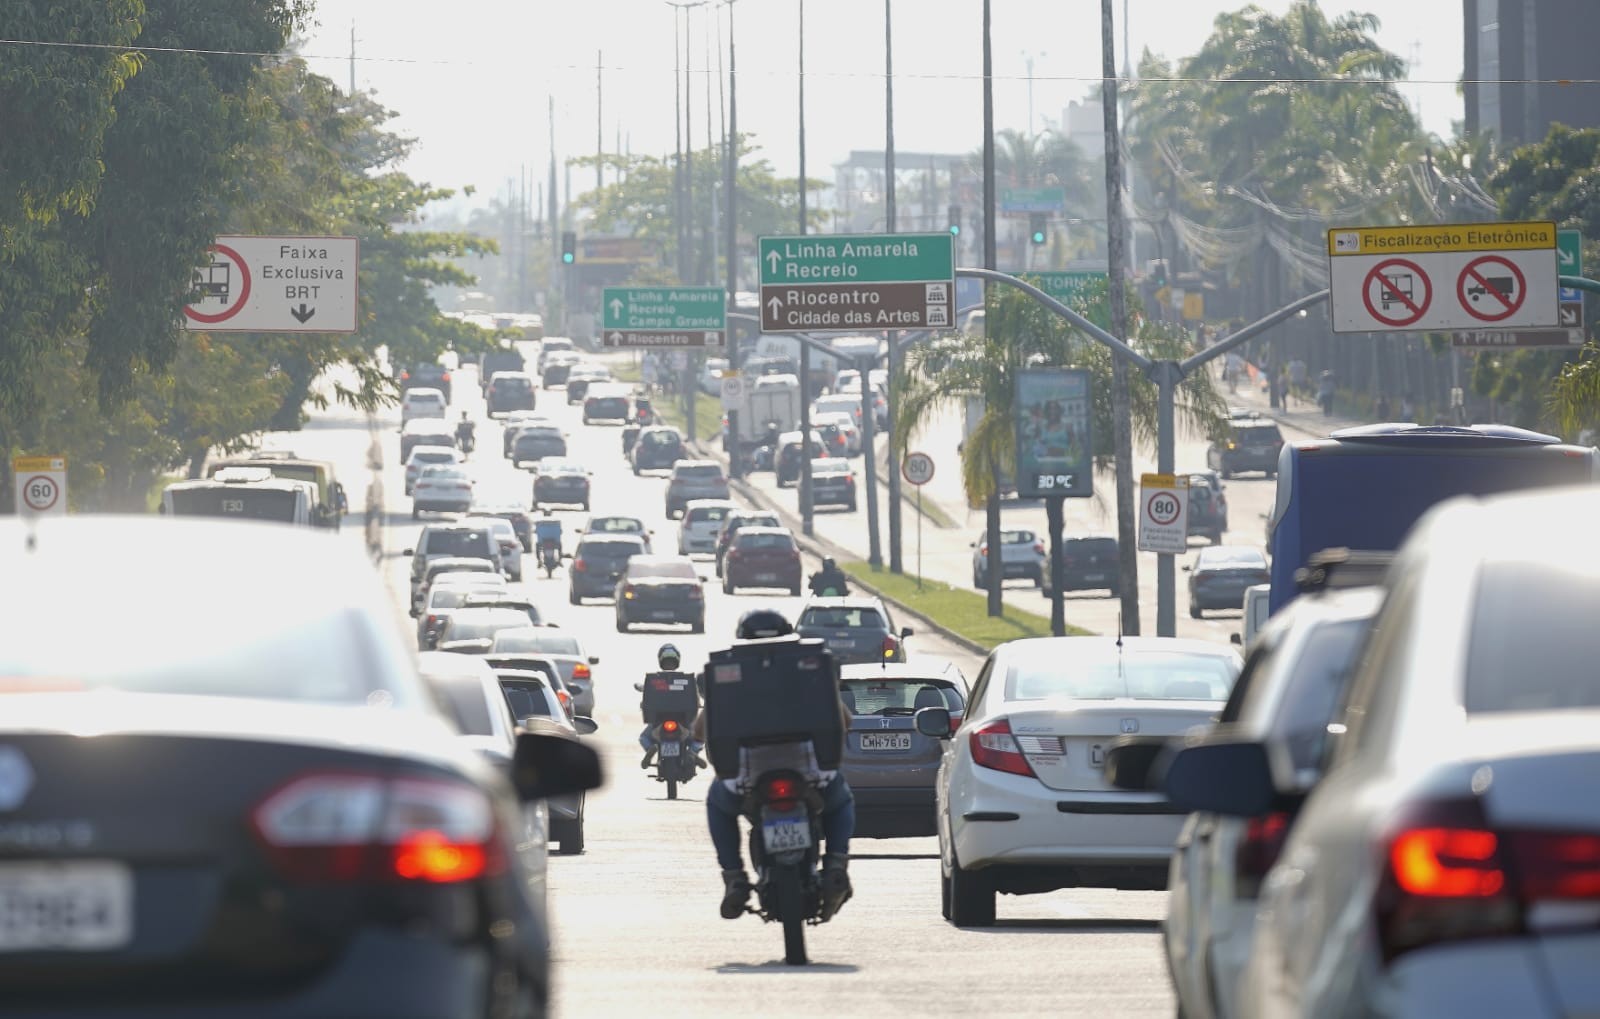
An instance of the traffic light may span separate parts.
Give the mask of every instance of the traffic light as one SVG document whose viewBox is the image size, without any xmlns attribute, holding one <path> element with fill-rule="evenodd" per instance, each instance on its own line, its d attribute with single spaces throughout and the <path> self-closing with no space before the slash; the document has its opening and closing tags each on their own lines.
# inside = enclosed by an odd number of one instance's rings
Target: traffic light
<svg viewBox="0 0 1600 1019">
<path fill-rule="evenodd" d="M 561 248 L 561 259 L 563 264 L 572 265 L 575 261 L 576 235 L 571 231 L 562 232 Z"/>
<path fill-rule="evenodd" d="M 1030 237 L 1032 245 L 1044 245 L 1047 240 L 1047 219 L 1044 213 L 1032 213 L 1029 218 L 1030 228 Z"/>
<path fill-rule="evenodd" d="M 1150 275 L 1154 286 L 1158 289 L 1166 287 L 1168 282 L 1167 263 L 1165 259 L 1156 259 L 1149 262 Z"/>
<path fill-rule="evenodd" d="M 951 205 L 948 209 L 948 229 L 950 234 L 954 237 L 959 237 L 961 230 L 961 207 L 957 205 Z"/>
</svg>

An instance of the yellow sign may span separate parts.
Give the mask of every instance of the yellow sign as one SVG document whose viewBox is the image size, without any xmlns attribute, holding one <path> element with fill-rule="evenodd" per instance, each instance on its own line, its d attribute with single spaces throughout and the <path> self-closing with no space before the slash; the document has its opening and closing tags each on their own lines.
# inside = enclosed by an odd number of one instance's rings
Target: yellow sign
<svg viewBox="0 0 1600 1019">
<path fill-rule="evenodd" d="M 1327 233 L 1328 252 L 1331 257 L 1341 256 L 1421 254 L 1441 252 L 1556 250 L 1557 232 L 1554 222 L 1514 222 L 1385 227 L 1350 227 L 1330 229 Z"/>
<path fill-rule="evenodd" d="M 1198 321 L 1204 319 L 1204 297 L 1202 293 L 1186 293 L 1183 300 L 1182 315 L 1183 319 L 1189 321 Z"/>
<path fill-rule="evenodd" d="M 1141 486 L 1149 488 L 1165 488 L 1169 489 L 1179 487 L 1179 478 L 1175 475 L 1166 474 L 1144 473 L 1141 477 Z M 1182 480 L 1183 486 L 1187 486 L 1188 479 L 1186 474 Z"/>
<path fill-rule="evenodd" d="M 64 457 L 54 456 L 18 456 L 13 458 L 12 465 L 15 473 L 62 471 L 66 470 L 66 462 Z"/>
</svg>

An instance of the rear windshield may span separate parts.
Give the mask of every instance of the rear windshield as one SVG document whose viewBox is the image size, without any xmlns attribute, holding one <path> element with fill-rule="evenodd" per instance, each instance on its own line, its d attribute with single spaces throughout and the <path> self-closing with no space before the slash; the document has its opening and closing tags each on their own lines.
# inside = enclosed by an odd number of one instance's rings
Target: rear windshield
<svg viewBox="0 0 1600 1019">
<path fill-rule="evenodd" d="M 526 679 L 502 679 L 500 684 L 513 716 L 519 720 L 533 716 L 550 717 L 550 712 L 544 685 L 536 680 Z"/>
<path fill-rule="evenodd" d="M 702 465 L 693 465 L 681 466 L 676 469 L 676 477 L 698 480 L 721 480 L 722 476 L 721 468 L 714 464 L 704 464 Z"/>
<path fill-rule="evenodd" d="M 885 631 L 887 627 L 881 614 L 875 608 L 831 607 L 810 607 L 801 616 L 800 625 L 808 627 L 862 629 Z"/>
<path fill-rule="evenodd" d="M 726 507 L 719 506 L 715 507 L 696 507 L 689 510 L 685 522 L 722 521 L 731 511 Z"/>
<path fill-rule="evenodd" d="M 577 639 L 557 631 L 545 632 L 520 632 L 500 633 L 496 635 L 492 649 L 493 653 L 510 652 L 542 652 L 547 654 L 580 655 L 581 651 Z"/>
<path fill-rule="evenodd" d="M 463 469 L 452 466 L 431 466 L 421 471 L 420 478 L 432 481 L 444 480 L 463 481 L 469 477 Z"/>
<path fill-rule="evenodd" d="M 792 538 L 787 535 L 777 534 L 751 533 L 742 529 L 734 541 L 740 550 L 759 549 L 793 549 L 795 544 Z"/>
<path fill-rule="evenodd" d="M 649 578 L 681 579 L 694 581 L 698 579 L 693 563 L 683 561 L 665 561 L 663 562 L 634 562 L 630 564 L 628 576 L 632 579 Z"/>
<path fill-rule="evenodd" d="M 1034 532 L 1023 530 L 1010 530 L 1001 532 L 1001 544 L 1032 544 L 1037 540 Z"/>
<path fill-rule="evenodd" d="M 426 447 L 419 447 L 412 452 L 412 459 L 420 463 L 455 463 L 457 456 L 454 451 L 442 449 L 433 449 Z"/>
<path fill-rule="evenodd" d="M 430 593 L 427 605 L 429 609 L 442 608 L 456 608 L 461 606 L 470 595 L 479 593 L 470 587 L 449 586 L 434 588 Z"/>
<path fill-rule="evenodd" d="M 850 469 L 849 464 L 841 458 L 816 459 L 812 461 L 812 469 L 814 474 L 847 474 Z"/>
<path fill-rule="evenodd" d="M 962 711 L 964 703 L 961 693 L 947 681 L 928 679 L 863 679 L 859 680 L 846 680 L 841 683 L 842 700 L 856 715 L 908 715 L 923 707 L 944 707 L 952 711 Z"/>
<path fill-rule="evenodd" d="M 488 531 L 481 529 L 470 530 L 439 530 L 427 532 L 423 550 L 430 556 L 453 556 L 484 557 L 489 555 L 494 544 Z"/>
<path fill-rule="evenodd" d="M 1593 575 L 1582 572 L 1576 562 L 1570 569 L 1539 562 L 1492 562 L 1484 565 L 1479 581 L 1464 690 L 1465 708 L 1470 713 L 1515 712 L 1600 707 L 1600 628 L 1593 624 L 1600 605 L 1600 587 Z"/>
<path fill-rule="evenodd" d="M 637 541 L 626 541 L 609 539 L 587 540 L 580 543 L 577 551 L 579 555 L 588 555 L 604 558 L 628 557 L 642 552 L 642 545 Z"/>
<path fill-rule="evenodd" d="M 528 617 L 520 611 L 509 609 L 489 610 L 462 610 L 452 616 L 443 639 L 448 641 L 492 638 L 498 631 L 528 626 Z"/>
<path fill-rule="evenodd" d="M 1202 551 L 1199 557 L 1200 564 L 1210 567 L 1258 567 L 1263 568 L 1267 565 L 1264 555 L 1257 550 L 1248 548 L 1211 548 Z"/>
<path fill-rule="evenodd" d="M 1058 697 L 1082 699 L 1161 699 L 1225 701 L 1237 675 L 1236 665 L 1222 656 L 1163 652 L 1126 652 L 1119 656 L 1088 660 L 1075 658 L 1068 666 L 1058 659 L 1044 656 L 1015 663 L 1007 671 L 1006 696 L 1007 700 L 1033 700 Z"/>
<path fill-rule="evenodd" d="M 497 600 L 493 592 L 468 591 L 465 604 L 469 607 L 478 608 L 500 608 L 517 612 L 526 617 L 521 625 L 541 625 L 543 621 L 538 609 L 533 603 Z"/>
<path fill-rule="evenodd" d="M 673 432 L 652 432 L 644 434 L 643 441 L 648 445 L 670 445 L 675 446 L 681 444 L 681 439 L 679 435 Z"/>
<path fill-rule="evenodd" d="M 1117 545 L 1115 539 L 1107 538 L 1088 538 L 1084 539 L 1068 539 L 1064 544 L 1064 550 L 1069 554 L 1094 555 L 1108 555 L 1115 556 L 1117 552 Z"/>
<path fill-rule="evenodd" d="M 1238 441 L 1245 444 L 1269 444 L 1281 441 L 1282 437 L 1277 425 L 1268 424 L 1266 425 L 1249 425 L 1236 427 L 1235 432 Z"/>
<path fill-rule="evenodd" d="M 444 404 L 444 399 L 441 393 L 413 389 L 408 391 L 406 399 L 409 404 L 427 403 Z"/>
<path fill-rule="evenodd" d="M 485 736 L 494 734 L 488 703 L 481 680 L 474 675 L 431 676 L 431 683 L 440 694 L 448 712 L 462 733 L 471 736 Z"/>
<path fill-rule="evenodd" d="M 611 517 L 592 520 L 587 526 L 587 530 L 594 533 L 608 533 L 637 534 L 642 533 L 644 529 L 641 522 L 632 518 Z"/>
</svg>

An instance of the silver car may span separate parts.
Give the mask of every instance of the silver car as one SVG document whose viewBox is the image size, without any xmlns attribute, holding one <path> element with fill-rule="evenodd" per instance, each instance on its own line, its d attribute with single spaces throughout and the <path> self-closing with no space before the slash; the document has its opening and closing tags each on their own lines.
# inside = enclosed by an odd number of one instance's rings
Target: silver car
<svg viewBox="0 0 1600 1019">
<path fill-rule="evenodd" d="M 853 791 L 857 817 L 855 833 L 860 837 L 900 837 L 936 835 L 935 784 L 942 751 L 941 741 L 915 731 L 914 714 L 922 707 L 943 707 L 950 711 L 956 725 L 965 708 L 965 686 L 944 667 L 924 659 L 914 663 L 845 665 L 841 670 L 841 699 L 852 715 L 840 766 Z"/>
<path fill-rule="evenodd" d="M 567 631 L 553 627 L 521 627 L 497 632 L 487 653 L 491 655 L 505 655 L 519 653 L 537 653 L 555 662 L 567 687 L 572 693 L 575 712 L 580 715 L 593 716 L 595 701 L 592 667 L 599 664 L 600 657 L 585 654 L 579 639 Z"/>
</svg>

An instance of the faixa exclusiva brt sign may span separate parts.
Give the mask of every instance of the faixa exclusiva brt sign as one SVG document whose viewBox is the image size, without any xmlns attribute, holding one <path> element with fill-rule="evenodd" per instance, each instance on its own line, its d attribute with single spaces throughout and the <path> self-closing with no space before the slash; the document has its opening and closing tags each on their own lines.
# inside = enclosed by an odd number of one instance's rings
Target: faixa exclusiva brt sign
<svg viewBox="0 0 1600 1019">
<path fill-rule="evenodd" d="M 952 237 L 947 233 L 931 234 L 863 235 L 817 235 L 759 238 L 761 320 L 763 332 L 853 331 L 951 327 L 953 320 L 955 287 Z"/>
<path fill-rule="evenodd" d="M 194 300 L 183 309 L 187 328 L 194 331 L 355 333 L 359 306 L 359 241 L 356 237 L 288 236 L 219 236 L 191 275 Z"/>
</svg>

